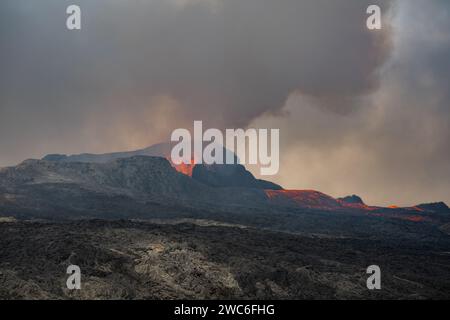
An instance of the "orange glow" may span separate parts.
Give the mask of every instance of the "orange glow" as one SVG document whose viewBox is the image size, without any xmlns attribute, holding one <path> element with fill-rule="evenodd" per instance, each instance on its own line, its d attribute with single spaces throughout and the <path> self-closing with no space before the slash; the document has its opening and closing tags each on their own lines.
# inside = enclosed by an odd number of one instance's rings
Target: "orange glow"
<svg viewBox="0 0 450 320">
<path fill-rule="evenodd" d="M 426 217 L 414 215 L 410 215 L 392 214 L 387 214 L 375 213 L 377 214 L 372 214 L 372 216 L 381 217 L 386 217 L 409 221 L 413 222 L 417 222 L 430 221 L 431 219 Z"/>
<path fill-rule="evenodd" d="M 310 208 L 326 210 L 360 210 L 369 211 L 376 210 L 378 207 L 371 207 L 364 204 L 356 203 L 348 203 L 344 201 L 336 199 L 323 193 L 313 190 L 265 190 L 265 194 L 270 201 L 280 205 L 293 206 L 298 206 L 306 208 Z"/>
<path fill-rule="evenodd" d="M 265 190 L 265 194 L 270 201 L 282 205 L 290 206 L 292 205 L 309 208 L 324 209 L 324 210 L 337 209 L 341 207 L 341 204 L 335 199 L 327 195 L 317 191 L 311 190 Z"/>
<path fill-rule="evenodd" d="M 406 220 L 414 222 L 418 222 L 425 221 L 425 218 L 421 216 L 409 216 L 405 217 Z"/>
<path fill-rule="evenodd" d="M 172 165 L 177 171 L 186 175 L 192 177 L 193 169 L 195 165 L 196 164 L 194 159 L 192 157 L 191 162 L 192 163 L 188 164 L 182 163 L 178 165 L 176 165 L 172 163 Z M 168 159 L 169 161 L 171 160 L 169 159 Z"/>
</svg>

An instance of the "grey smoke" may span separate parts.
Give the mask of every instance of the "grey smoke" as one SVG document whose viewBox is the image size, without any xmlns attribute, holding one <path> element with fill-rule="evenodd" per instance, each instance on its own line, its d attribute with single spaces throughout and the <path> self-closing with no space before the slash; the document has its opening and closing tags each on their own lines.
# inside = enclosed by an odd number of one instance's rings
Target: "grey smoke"
<svg viewBox="0 0 450 320">
<path fill-rule="evenodd" d="M 172 129 L 192 126 L 193 120 L 203 120 L 206 127 L 232 128 L 254 125 L 281 128 L 282 164 L 278 182 L 291 188 L 314 188 L 337 196 L 358 193 L 367 203 L 409 205 L 425 201 L 450 200 L 450 111 L 450 3 L 445 0 L 346 1 L 312 0 L 181 0 L 123 1 L 117 0 L 75 1 L 82 7 L 83 27 L 82 32 L 68 32 L 65 28 L 65 8 L 74 1 L 50 0 L 1 0 L 0 8 L 0 166 L 14 164 L 26 158 L 52 153 L 106 152 L 140 148 L 169 139 Z M 366 9 L 370 3 L 382 6 L 384 26 L 380 33 L 365 29 Z"/>
<path fill-rule="evenodd" d="M 184 0 L 122 1 L 116 0 L 76 1 L 82 8 L 82 31 L 70 32 L 65 29 L 65 8 L 74 1 L 46 0 L 37 1 L 3 0 L 0 5 L 1 68 L 0 83 L 0 165 L 16 163 L 24 158 L 51 152 L 99 152 L 138 147 L 166 140 L 175 127 L 191 125 L 194 119 L 202 120 L 210 127 L 243 127 L 263 113 L 279 113 L 290 93 L 298 91 L 316 98 L 324 108 L 345 114 L 359 107 L 360 97 L 378 88 L 378 70 L 390 53 L 389 32 L 369 32 L 365 27 L 366 7 L 377 2 L 388 13 L 390 1 L 266 0 Z"/>
<path fill-rule="evenodd" d="M 392 28 L 392 53 L 379 72 L 380 87 L 372 93 L 362 97 L 357 111 L 345 115 L 327 112 L 318 106 L 316 98 L 301 94 L 293 95 L 284 110 L 290 113 L 289 117 L 271 117 L 259 119 L 254 125 L 284 127 L 281 170 L 280 175 L 276 181 L 287 187 L 304 188 L 314 188 L 336 196 L 358 193 L 368 203 L 383 205 L 414 205 L 421 202 L 450 201 L 450 3 L 446 1 L 399 0 L 393 9 Z"/>
</svg>

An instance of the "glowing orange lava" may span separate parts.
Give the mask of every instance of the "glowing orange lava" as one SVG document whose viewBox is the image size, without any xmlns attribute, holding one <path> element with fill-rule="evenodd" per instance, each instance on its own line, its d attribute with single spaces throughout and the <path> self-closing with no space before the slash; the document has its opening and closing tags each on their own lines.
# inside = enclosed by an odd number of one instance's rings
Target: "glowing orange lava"
<svg viewBox="0 0 450 320">
<path fill-rule="evenodd" d="M 270 201 L 282 205 L 290 206 L 291 205 L 295 205 L 308 208 L 324 209 L 325 210 L 336 209 L 341 207 L 341 204 L 335 199 L 327 195 L 317 191 L 311 190 L 265 190 L 265 194 Z"/>
<path fill-rule="evenodd" d="M 191 159 L 191 163 L 189 164 L 182 163 L 178 165 L 176 165 L 172 163 L 172 165 L 177 171 L 186 175 L 192 177 L 193 169 L 195 165 L 196 164 L 194 159 Z M 169 161 L 171 160 L 169 159 L 168 159 Z"/>
</svg>

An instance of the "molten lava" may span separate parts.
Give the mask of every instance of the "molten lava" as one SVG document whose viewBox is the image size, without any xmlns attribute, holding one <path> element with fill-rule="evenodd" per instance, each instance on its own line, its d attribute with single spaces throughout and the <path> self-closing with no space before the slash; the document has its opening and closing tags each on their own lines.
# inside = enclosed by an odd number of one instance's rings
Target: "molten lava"
<svg viewBox="0 0 450 320">
<path fill-rule="evenodd" d="M 172 165 L 177 171 L 186 175 L 192 177 L 193 169 L 195 165 L 196 164 L 194 159 L 192 157 L 191 162 L 192 163 L 188 164 L 182 163 L 177 165 L 172 163 Z M 168 159 L 169 161 L 171 160 L 169 159 Z"/>
<path fill-rule="evenodd" d="M 327 195 L 317 191 L 311 190 L 265 190 L 265 194 L 270 201 L 280 205 L 291 206 L 293 205 L 308 208 L 322 209 L 326 210 L 337 209 L 341 207 L 341 204 L 335 199 Z"/>
<path fill-rule="evenodd" d="M 351 203 L 338 199 L 336 199 L 323 193 L 313 190 L 265 190 L 265 193 L 269 201 L 279 205 L 288 206 L 296 206 L 306 208 L 326 210 L 342 210 L 373 211 L 379 208 L 375 207 L 369 206 L 363 203 Z"/>
<path fill-rule="evenodd" d="M 285 207 L 313 209 L 338 212 L 347 211 L 376 217 L 391 218 L 416 222 L 420 222 L 430 220 L 430 218 L 420 215 L 424 210 L 418 207 L 411 207 L 403 208 L 393 205 L 383 208 L 384 207 L 369 206 L 362 202 L 348 202 L 341 198 L 337 199 L 318 191 L 312 190 L 264 190 L 267 201 L 272 204 Z M 167 157 L 172 166 L 179 172 L 188 176 L 192 177 L 193 172 L 196 162 L 193 156 L 190 164 L 181 163 L 177 165 L 173 163 L 169 157 Z"/>
</svg>

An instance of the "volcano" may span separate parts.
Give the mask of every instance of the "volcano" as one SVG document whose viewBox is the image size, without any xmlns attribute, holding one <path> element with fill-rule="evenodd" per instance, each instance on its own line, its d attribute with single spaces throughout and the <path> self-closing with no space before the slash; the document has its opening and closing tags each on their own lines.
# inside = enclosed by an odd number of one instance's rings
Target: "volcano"
<svg viewBox="0 0 450 320">
<path fill-rule="evenodd" d="M 280 190 L 282 187 L 274 183 L 260 179 L 256 179 L 243 165 L 237 164 L 216 164 L 212 165 L 198 164 L 195 161 L 199 155 L 191 154 L 191 164 L 180 163 L 182 164 L 174 164 L 171 159 L 171 151 L 174 143 L 161 143 L 146 148 L 133 151 L 108 153 L 104 154 L 88 154 L 88 153 L 73 155 L 50 154 L 42 158 L 43 161 L 59 162 L 68 163 L 72 162 L 95 163 L 106 163 L 115 160 L 139 156 L 163 157 L 169 161 L 175 170 L 207 185 L 213 187 L 239 187 Z M 225 158 L 230 151 L 225 148 L 223 152 Z M 235 162 L 238 162 L 236 155 L 233 155 Z"/>
<path fill-rule="evenodd" d="M 361 198 L 355 195 L 337 199 L 315 190 L 285 190 L 280 186 L 269 181 L 256 179 L 243 165 L 212 165 L 196 164 L 176 166 L 167 159 L 171 149 L 171 144 L 158 144 L 147 148 L 134 151 L 99 154 L 62 155 L 58 154 L 48 155 L 40 160 L 27 160 L 15 167 L 4 168 L 0 170 L 0 215 L 22 217 L 34 216 L 41 217 L 58 217 L 62 216 L 79 217 L 150 217 L 156 212 L 163 215 L 172 212 L 241 212 L 284 212 L 291 213 L 306 210 L 310 210 L 409 220 L 409 221 L 442 220 L 448 219 L 448 207 L 444 204 L 427 204 L 409 208 L 385 208 L 366 205 Z"/>
</svg>

